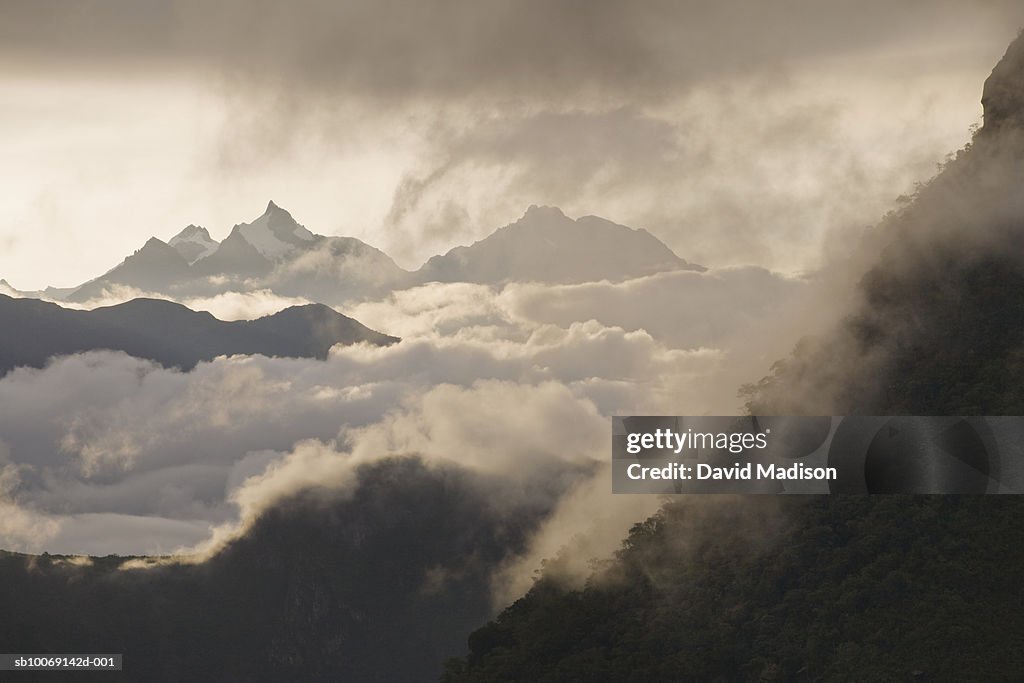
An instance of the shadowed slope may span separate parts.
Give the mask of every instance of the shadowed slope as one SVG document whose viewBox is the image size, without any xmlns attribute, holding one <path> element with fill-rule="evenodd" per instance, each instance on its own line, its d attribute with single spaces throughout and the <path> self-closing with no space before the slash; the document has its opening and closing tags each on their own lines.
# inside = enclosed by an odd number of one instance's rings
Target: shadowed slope
<svg viewBox="0 0 1024 683">
<path fill-rule="evenodd" d="M 220 355 L 259 354 L 270 356 L 326 358 L 331 345 L 365 342 L 377 345 L 393 344 L 398 339 L 377 332 L 325 306 L 314 304 L 289 308 L 276 314 L 252 321 L 222 322 L 208 313 L 193 311 L 179 304 L 163 300 L 137 299 L 119 305 L 87 311 L 65 309 L 53 304 L 31 299 L 17 299 L 0 295 L 0 375 L 18 366 L 42 367 L 50 357 L 100 349 L 123 351 L 130 355 L 155 361 L 165 366 L 190 369 L 200 362 Z"/>
</svg>

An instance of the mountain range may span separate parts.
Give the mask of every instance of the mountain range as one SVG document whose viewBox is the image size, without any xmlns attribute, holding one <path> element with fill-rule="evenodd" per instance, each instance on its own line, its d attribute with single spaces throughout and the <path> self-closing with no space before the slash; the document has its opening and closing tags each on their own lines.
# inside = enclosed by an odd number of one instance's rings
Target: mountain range
<svg viewBox="0 0 1024 683">
<path fill-rule="evenodd" d="M 101 299 L 123 288 L 173 297 L 207 296 L 229 291 L 270 290 L 276 294 L 334 305 L 385 295 L 392 291 L 430 282 L 467 282 L 498 285 L 515 280 L 565 284 L 601 280 L 619 281 L 670 270 L 706 270 L 684 260 L 646 230 L 629 228 L 595 216 L 572 219 L 556 208 L 531 206 L 521 218 L 471 245 L 458 247 L 431 258 L 417 272 L 400 268 L 387 254 L 355 238 L 314 234 L 296 221 L 291 214 L 271 201 L 262 215 L 251 222 L 236 225 L 222 242 L 217 242 L 205 228 L 191 224 L 166 242 L 154 236 L 110 271 L 69 291 L 47 290 L 46 296 L 78 303 Z"/>
<path fill-rule="evenodd" d="M 399 340 L 370 329 L 357 321 L 320 304 L 290 307 L 275 314 L 251 321 L 222 322 L 206 312 L 193 311 L 179 304 L 165 300 L 137 299 L 118 305 L 86 311 L 66 309 L 50 302 L 0 295 L 0 377 L 18 366 L 41 367 L 53 356 L 103 349 L 123 351 L 131 355 L 186 370 L 221 355 L 258 354 L 269 356 L 325 358 L 332 345 L 364 342 L 376 345 L 388 345 Z"/>
</svg>

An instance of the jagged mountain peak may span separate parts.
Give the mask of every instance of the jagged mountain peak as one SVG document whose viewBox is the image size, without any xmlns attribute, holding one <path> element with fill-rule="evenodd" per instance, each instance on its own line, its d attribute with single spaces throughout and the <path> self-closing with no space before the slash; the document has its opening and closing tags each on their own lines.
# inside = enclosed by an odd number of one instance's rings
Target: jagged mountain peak
<svg viewBox="0 0 1024 683">
<path fill-rule="evenodd" d="M 262 215 L 250 223 L 237 224 L 231 234 L 239 234 L 263 256 L 272 261 L 279 260 L 293 252 L 298 248 L 307 248 L 318 242 L 318 237 L 296 221 L 289 212 L 270 201 Z"/>
<path fill-rule="evenodd" d="M 175 242 L 179 242 L 183 240 L 193 240 L 200 238 L 212 242 L 213 240 L 210 236 L 210 231 L 201 225 L 197 225 L 194 223 L 189 223 L 167 243 L 173 247 Z"/>
<path fill-rule="evenodd" d="M 198 225 L 190 224 L 170 240 L 168 244 L 177 250 L 186 260 L 190 265 L 212 253 L 217 249 L 219 243 L 212 239 L 207 229 Z"/>
</svg>

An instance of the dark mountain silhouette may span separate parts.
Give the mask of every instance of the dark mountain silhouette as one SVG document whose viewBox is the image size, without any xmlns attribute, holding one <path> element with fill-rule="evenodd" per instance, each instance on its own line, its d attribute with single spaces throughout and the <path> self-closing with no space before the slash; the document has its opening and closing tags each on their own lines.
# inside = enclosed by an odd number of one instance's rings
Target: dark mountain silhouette
<svg viewBox="0 0 1024 683">
<path fill-rule="evenodd" d="M 1006 128 L 1019 130 L 1024 128 L 1024 42 L 1018 38 L 1009 48 L 984 85 L 982 100 L 984 111 L 984 126 L 985 134 L 993 134 Z"/>
<path fill-rule="evenodd" d="M 500 510 L 487 499 L 487 481 L 459 469 L 424 465 L 416 458 L 402 458 L 362 467 L 350 496 L 313 489 L 269 509 L 247 534 L 202 564 L 181 564 L 129 571 L 118 570 L 124 558 L 95 558 L 90 566 L 76 566 L 57 556 L 30 556 L 0 552 L 0 611 L 0 642 L 13 652 L 52 652 L 57 643 L 70 652 L 123 652 L 125 669 L 115 677 L 123 681 L 212 681 L 409 682 L 438 680 L 444 659 L 461 651 L 466 632 L 490 613 L 489 575 L 509 550 L 522 549 L 526 534 L 542 520 L 544 510 L 525 507 Z M 18 679 L 34 680 L 28 671 Z"/>
<path fill-rule="evenodd" d="M 782 500 L 752 495 L 748 498 L 668 504 L 659 514 L 635 526 L 614 561 L 594 574 L 584 589 L 569 589 L 557 581 L 557 561 L 527 595 L 468 638 L 469 657 L 448 662 L 445 683 L 677 681 L 970 681 L 1016 680 L 1024 666 L 1024 623 L 1016 615 L 1024 562 L 1024 534 L 1017 497 L 895 496 L 789 497 Z"/>
<path fill-rule="evenodd" d="M 532 206 L 518 221 L 502 228 L 470 246 L 456 247 L 444 255 L 432 257 L 416 274 L 423 281 L 494 283 L 533 281 L 557 283 L 574 283 L 607 279 L 617 281 L 668 270 L 688 269 L 703 271 L 703 267 L 688 263 L 647 231 L 628 228 L 594 216 L 586 216 L 576 220 L 568 218 L 558 208 Z"/>
<path fill-rule="evenodd" d="M 31 299 L 16 299 L 0 294 L 0 375 L 18 366 L 41 367 L 53 356 L 103 349 L 123 351 L 131 355 L 152 360 L 165 366 L 189 369 L 201 361 L 210 360 L 219 355 L 256 354 L 272 356 L 325 358 L 331 345 L 364 342 L 380 345 L 393 344 L 397 339 L 374 331 L 326 306 L 314 304 L 289 308 L 270 316 L 251 321 L 222 322 L 208 313 L 193 311 L 181 305 L 164 300 L 136 299 L 119 305 L 87 311 L 65 309 L 54 304 Z"/>
</svg>

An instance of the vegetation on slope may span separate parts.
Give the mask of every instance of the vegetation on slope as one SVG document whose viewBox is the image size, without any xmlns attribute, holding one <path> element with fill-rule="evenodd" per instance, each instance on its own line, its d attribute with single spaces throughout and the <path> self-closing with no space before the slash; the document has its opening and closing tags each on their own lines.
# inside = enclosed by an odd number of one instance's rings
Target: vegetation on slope
<svg viewBox="0 0 1024 683">
<path fill-rule="evenodd" d="M 1014 680 L 1024 668 L 1024 628 L 1020 568 L 1024 566 L 1024 533 L 1016 498 L 930 497 L 845 497 L 823 498 L 682 501 L 665 506 L 659 514 L 634 527 L 612 565 L 596 573 L 582 590 L 564 590 L 553 579 L 541 579 L 527 595 L 469 638 L 469 657 L 449 662 L 444 682 L 570 681 L 977 680 Z"/>
</svg>

